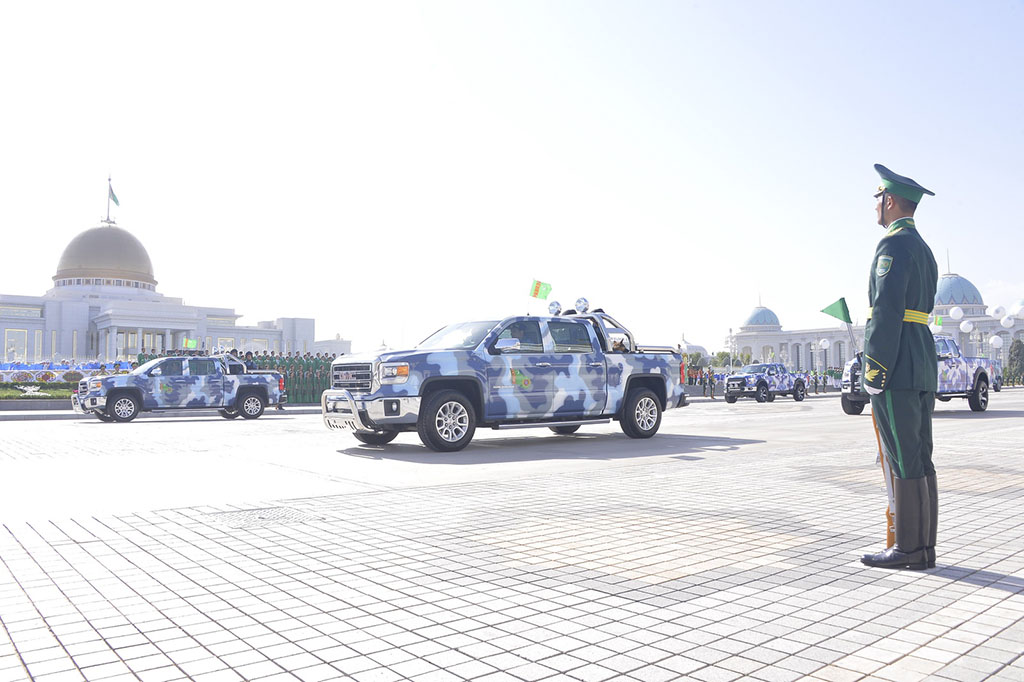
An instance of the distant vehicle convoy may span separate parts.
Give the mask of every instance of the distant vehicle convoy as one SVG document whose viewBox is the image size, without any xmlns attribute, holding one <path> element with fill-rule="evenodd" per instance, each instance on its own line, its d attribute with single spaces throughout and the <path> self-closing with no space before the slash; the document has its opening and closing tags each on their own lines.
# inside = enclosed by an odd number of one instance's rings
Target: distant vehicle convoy
<svg viewBox="0 0 1024 682">
<path fill-rule="evenodd" d="M 753 397 L 758 402 L 771 402 L 779 395 L 791 395 L 795 401 L 802 401 L 806 395 L 805 377 L 788 372 L 782 363 L 759 363 L 745 366 L 738 372 L 727 377 L 725 381 L 725 391 L 724 396 L 727 403 L 735 403 L 739 397 Z"/>
<path fill-rule="evenodd" d="M 332 388 L 321 395 L 322 418 L 327 428 L 351 431 L 356 439 L 366 444 L 385 445 L 402 432 L 416 431 L 424 445 L 437 452 L 459 451 L 471 442 L 477 427 L 500 429 L 546 427 L 560 435 L 574 434 L 580 427 L 618 421 L 623 432 L 631 438 L 649 438 L 657 433 L 664 410 L 686 405 L 683 357 L 671 347 L 639 347 L 628 330 L 600 309 L 589 313 L 586 299 L 579 299 L 575 309 L 563 313 L 555 302 L 548 317 L 518 316 L 498 320 L 456 323 L 438 330 L 412 350 L 339 358 L 332 364 Z"/>
<path fill-rule="evenodd" d="M 242 362 L 230 354 L 205 357 L 167 357 L 154 359 L 125 374 L 92 377 L 82 380 L 72 398 L 73 409 L 79 413 L 92 414 L 102 421 L 130 422 L 142 411 L 176 409 L 204 409 L 217 408 L 222 417 L 254 419 L 260 417 L 267 406 L 285 403 L 287 398 L 283 377 L 274 371 L 247 370 Z"/>
<path fill-rule="evenodd" d="M 937 368 L 938 388 L 935 398 L 945 402 L 957 397 L 966 399 L 972 411 L 980 412 L 988 409 L 990 388 L 998 392 L 1000 376 L 997 367 L 989 359 L 963 356 L 953 336 L 937 335 L 934 337 L 937 357 Z M 870 397 L 861 387 L 861 352 L 845 364 L 842 380 L 842 406 L 844 413 L 852 415 L 861 414 Z"/>
</svg>

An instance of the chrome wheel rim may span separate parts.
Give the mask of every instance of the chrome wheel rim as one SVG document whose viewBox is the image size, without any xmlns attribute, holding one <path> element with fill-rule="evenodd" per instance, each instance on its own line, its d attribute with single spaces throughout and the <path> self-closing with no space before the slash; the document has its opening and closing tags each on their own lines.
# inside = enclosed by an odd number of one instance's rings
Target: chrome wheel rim
<svg viewBox="0 0 1024 682">
<path fill-rule="evenodd" d="M 646 431 L 653 428 L 657 420 L 657 406 L 654 401 L 649 397 L 645 397 L 639 400 L 635 409 L 635 420 L 637 425 L 641 430 Z"/>
<path fill-rule="evenodd" d="M 243 402 L 243 409 L 246 414 L 253 415 L 258 413 L 260 409 L 260 400 L 254 396 L 248 396 Z"/>
<path fill-rule="evenodd" d="M 979 404 L 983 407 L 987 407 L 988 397 L 988 386 L 983 381 L 979 386 L 978 394 L 979 396 Z"/>
<path fill-rule="evenodd" d="M 119 398 L 114 404 L 113 410 L 116 416 L 120 418 L 127 418 L 133 415 L 135 411 L 135 404 L 130 398 Z"/>
<path fill-rule="evenodd" d="M 435 428 L 439 436 L 448 443 L 456 442 L 463 438 L 468 431 L 469 419 L 468 411 L 460 402 L 450 401 L 441 405 L 435 416 Z"/>
</svg>

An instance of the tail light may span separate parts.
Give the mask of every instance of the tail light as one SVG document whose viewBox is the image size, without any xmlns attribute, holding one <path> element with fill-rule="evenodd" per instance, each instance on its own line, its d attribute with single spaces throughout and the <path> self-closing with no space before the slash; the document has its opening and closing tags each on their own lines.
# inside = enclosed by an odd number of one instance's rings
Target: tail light
<svg viewBox="0 0 1024 682">
<path fill-rule="evenodd" d="M 680 384 L 685 385 L 686 383 L 686 377 L 685 362 L 681 362 L 680 366 L 680 370 L 679 374 Z"/>
<path fill-rule="evenodd" d="M 283 376 L 282 376 L 280 377 L 279 378 L 279 391 L 284 391 L 285 389 L 285 380 Z"/>
</svg>

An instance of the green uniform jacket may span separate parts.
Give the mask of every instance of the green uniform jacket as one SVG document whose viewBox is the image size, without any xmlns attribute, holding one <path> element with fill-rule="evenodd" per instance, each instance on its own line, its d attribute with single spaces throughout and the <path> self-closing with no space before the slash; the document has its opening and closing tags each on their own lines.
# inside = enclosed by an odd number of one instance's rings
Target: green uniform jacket
<svg viewBox="0 0 1024 682">
<path fill-rule="evenodd" d="M 869 282 L 869 299 L 871 314 L 865 329 L 865 338 L 863 384 L 874 388 L 937 391 L 937 360 L 933 336 L 926 322 L 933 307 L 937 284 L 937 266 L 931 250 L 918 233 L 912 218 L 904 218 L 893 222 L 877 247 Z M 906 315 L 919 321 L 904 321 Z"/>
</svg>

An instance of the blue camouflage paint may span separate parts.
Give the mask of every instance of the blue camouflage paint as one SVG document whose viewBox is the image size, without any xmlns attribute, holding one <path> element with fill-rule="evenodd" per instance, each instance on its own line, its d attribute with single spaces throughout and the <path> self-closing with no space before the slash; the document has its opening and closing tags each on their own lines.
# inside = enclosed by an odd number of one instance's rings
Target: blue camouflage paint
<svg viewBox="0 0 1024 682">
<path fill-rule="evenodd" d="M 776 395 L 785 395 L 793 393 L 798 384 L 802 384 L 806 390 L 806 381 L 805 376 L 788 372 L 782 363 L 755 363 L 744 368 L 749 368 L 755 371 L 742 371 L 728 376 L 725 381 L 725 395 L 740 397 L 754 397 L 759 384 L 766 385 L 769 393 Z M 774 369 L 774 375 L 768 370 Z"/>
<path fill-rule="evenodd" d="M 135 389 L 142 395 L 142 411 L 179 408 L 213 408 L 232 407 L 239 390 L 244 387 L 262 386 L 266 389 L 268 404 L 272 405 L 284 402 L 284 393 L 280 389 L 281 375 L 275 372 L 224 374 L 226 356 L 214 356 L 203 358 L 182 357 L 158 358 L 141 365 L 130 373 L 86 378 L 80 381 L 77 397 L 85 412 L 99 411 L 85 406 L 90 399 L 105 399 L 111 391 L 128 388 Z M 194 375 L 190 374 L 189 359 L 213 360 L 214 374 Z M 182 375 L 157 376 L 150 374 L 169 361 L 173 362 L 182 361 Z"/>
<path fill-rule="evenodd" d="M 685 393 L 680 379 L 681 355 L 677 353 L 607 352 L 601 349 L 601 339 L 594 327 L 583 318 L 565 317 L 521 317 L 509 317 L 496 325 L 475 348 L 466 350 L 425 350 L 393 351 L 374 355 L 346 356 L 336 359 L 332 366 L 332 374 L 354 366 L 370 364 L 375 376 L 381 364 L 403 362 L 409 363 L 408 379 L 402 384 L 384 384 L 374 381 L 372 391 L 352 392 L 359 401 L 421 396 L 424 383 L 435 379 L 469 378 L 482 390 L 484 410 L 481 421 L 493 423 L 505 420 L 558 419 L 615 415 L 623 405 L 628 378 L 643 375 L 658 377 L 664 384 L 668 408 L 677 407 Z M 544 351 L 496 355 L 488 350 L 504 329 L 514 322 L 535 322 L 540 326 Z M 589 352 L 556 353 L 548 322 L 575 321 L 584 325 L 592 346 Z"/>
</svg>

